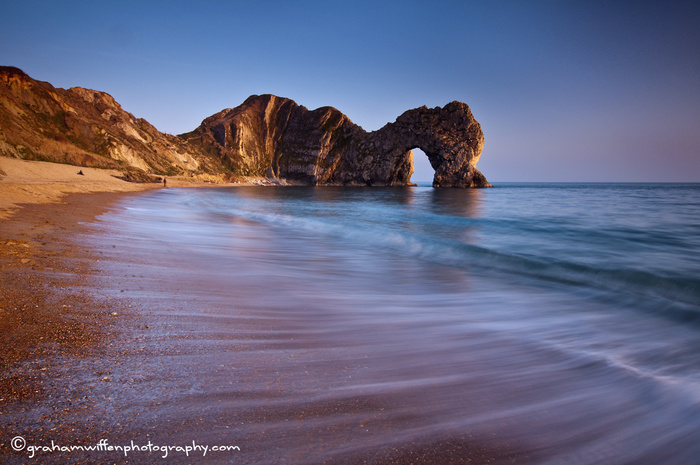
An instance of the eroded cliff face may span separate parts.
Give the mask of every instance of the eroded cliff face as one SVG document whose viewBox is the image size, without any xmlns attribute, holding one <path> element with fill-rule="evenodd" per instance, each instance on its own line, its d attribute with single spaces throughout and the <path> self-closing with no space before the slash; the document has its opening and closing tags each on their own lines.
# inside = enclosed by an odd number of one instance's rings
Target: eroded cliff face
<svg viewBox="0 0 700 465">
<path fill-rule="evenodd" d="M 313 185 L 329 183 L 329 174 L 333 173 L 339 159 L 333 159 L 341 155 L 344 142 L 363 132 L 344 115 L 334 108 L 326 107 L 311 111 L 289 99 L 268 95 L 250 97 L 239 107 L 224 110 L 205 119 L 196 130 L 180 136 L 191 146 L 205 153 L 218 158 L 232 170 L 245 176 L 255 176 L 283 178 Z"/>
<path fill-rule="evenodd" d="M 250 96 L 240 107 L 225 110 L 208 118 L 193 132 L 181 135 L 191 146 L 218 158 L 233 170 L 245 175 L 274 177 L 314 185 L 369 185 L 408 186 L 413 170 L 412 148 L 419 148 L 426 153 L 435 172 L 433 185 L 437 187 L 486 187 L 491 186 L 476 168 L 484 143 L 483 131 L 466 104 L 457 102 L 431 109 L 424 107 L 407 111 L 396 120 L 377 131 L 367 133 L 335 108 L 325 107 L 311 111 L 291 100 L 270 95 Z"/>
<path fill-rule="evenodd" d="M 135 169 L 156 174 L 175 174 L 198 171 L 209 163 L 193 151 L 178 137 L 161 133 L 144 119 L 140 119 L 127 112 L 107 93 L 77 87 L 69 89 L 54 88 L 51 84 L 33 79 L 17 68 L 0 67 L 0 154 L 19 158 L 59 162 L 83 166 L 125 169 Z"/>
<path fill-rule="evenodd" d="M 117 168 L 159 175 L 192 174 L 215 175 L 224 180 L 244 176 L 264 177 L 311 185 L 369 185 L 408 186 L 413 170 L 412 148 L 420 148 L 426 153 L 435 171 L 434 186 L 449 187 L 484 187 L 490 185 L 476 167 L 485 140 L 480 126 L 465 103 L 453 102 L 442 108 L 420 108 L 408 111 L 378 131 L 366 132 L 338 110 L 326 106 L 311 111 L 289 99 L 269 95 L 251 96 L 240 106 L 222 111 L 206 119 L 192 132 L 178 136 L 163 134 L 147 122 L 127 112 L 107 93 L 77 87 L 69 89 L 54 88 L 51 84 L 33 79 L 17 68 L 0 67 L 0 155 L 94 167 Z"/>
</svg>

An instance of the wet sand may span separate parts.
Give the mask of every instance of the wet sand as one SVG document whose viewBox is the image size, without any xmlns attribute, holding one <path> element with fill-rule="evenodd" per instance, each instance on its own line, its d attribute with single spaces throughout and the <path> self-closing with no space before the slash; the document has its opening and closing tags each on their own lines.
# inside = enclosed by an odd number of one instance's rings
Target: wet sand
<svg viewBox="0 0 700 465">
<path fill-rule="evenodd" d="M 0 157 L 0 269 L 2 273 L 0 300 L 2 336 L 1 361 L 3 369 L 31 354 L 38 354 L 57 344 L 72 348 L 84 348 L 94 343 L 94 329 L 103 325 L 83 324 L 79 318 L 61 316 L 65 309 L 86 306 L 75 303 L 62 303 L 59 311 L 47 304 L 47 300 L 64 288 L 74 287 L 83 282 L 84 267 L 93 259 L 71 241 L 71 235 L 79 229 L 81 223 L 90 222 L 121 196 L 161 188 L 161 184 L 133 184 L 118 179 L 119 171 L 88 168 L 59 164 Z M 174 178 L 170 181 L 173 186 L 194 185 L 186 180 Z"/>
<path fill-rule="evenodd" d="M 70 181 L 47 188 L 49 202 L 24 205 L 13 198 L 12 215 L 0 221 L 0 297 L 2 374 L 0 378 L 0 458 L 5 463 L 26 463 L 28 453 L 12 451 L 9 441 L 20 435 L 31 445 L 90 445 L 106 438 L 110 444 L 148 444 L 177 445 L 192 442 L 240 446 L 240 451 L 189 457 L 172 452 L 166 463 L 308 463 L 350 464 L 529 463 L 536 459 L 532 451 L 525 455 L 516 445 L 500 442 L 495 438 L 422 431 L 411 440 L 382 445 L 381 440 L 409 422 L 420 432 L 420 418 L 396 414 L 385 416 L 380 413 L 396 404 L 396 399 L 382 392 L 350 393 L 339 398 L 324 395 L 329 387 L 337 386 L 337 377 L 363 369 L 355 359 L 354 366 L 339 367 L 332 360 L 354 359 L 353 347 L 321 344 L 299 354 L 297 343 L 276 341 L 280 334 L 288 335 L 303 330 L 275 322 L 275 309 L 263 309 L 259 318 L 244 317 L 225 324 L 239 328 L 239 334 L 217 333 L 216 314 L 209 323 L 197 326 L 197 315 L 187 315 L 187 308 L 164 315 L 144 300 L 123 299 L 94 287 L 102 285 L 111 292 L 120 287 L 95 264 L 104 259 L 115 260 L 115 254 L 104 256 L 81 246 L 81 238 L 97 215 L 116 205 L 128 192 L 81 193 L 64 196 Z M 36 463 L 165 463 L 158 453 L 133 453 L 127 457 L 114 452 L 45 452 Z M 206 386 L 222 386 L 226 370 L 219 370 L 234 352 L 238 371 L 228 391 L 218 393 Z M 175 269 L 158 279 L 185 278 L 190 284 L 206 277 L 189 276 L 185 259 L 166 264 Z M 152 283 L 154 295 L 166 298 L 172 282 L 142 282 L 144 296 L 149 296 Z M 352 446 L 358 435 L 371 435 L 373 430 L 379 433 L 373 447 L 361 449 Z M 212 301 L 228 298 L 231 290 L 222 288 L 220 296 L 209 296 Z M 291 394 L 300 400 L 294 404 L 284 404 L 283 399 Z M 323 361 L 329 350 L 334 352 L 331 362 Z M 310 318 L 300 309 L 300 321 Z M 272 350 L 282 344 L 284 352 Z M 275 359 L 281 353 L 290 359 Z M 277 371 L 286 367 L 283 378 Z M 301 361 L 293 363 L 295 353 Z"/>
<path fill-rule="evenodd" d="M 2 453 L 5 463 L 20 462 L 20 456 L 8 448 L 8 441 L 16 435 L 29 433 L 38 440 L 69 439 L 71 434 L 63 428 L 57 428 L 75 400 L 70 390 L 72 382 L 58 377 L 58 369 L 66 358 L 104 357 L 104 342 L 110 338 L 114 323 L 111 313 L 119 309 L 119 303 L 94 302 L 84 285 L 93 258 L 72 241 L 72 234 L 80 229 L 81 223 L 90 221 L 124 193 L 95 193 L 91 194 L 74 194 L 62 198 L 62 203 L 37 203 L 24 205 L 10 217 L 0 221 L 0 335 L 0 356 L 2 371 L 0 382 Z M 92 435 L 80 424 L 78 440 Z"/>
</svg>

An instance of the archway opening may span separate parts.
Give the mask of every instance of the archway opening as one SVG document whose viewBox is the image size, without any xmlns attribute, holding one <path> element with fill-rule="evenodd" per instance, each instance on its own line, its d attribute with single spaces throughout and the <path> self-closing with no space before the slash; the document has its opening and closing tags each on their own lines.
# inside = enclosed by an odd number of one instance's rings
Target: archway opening
<svg viewBox="0 0 700 465">
<path fill-rule="evenodd" d="M 432 185 L 433 177 L 434 179 L 435 170 L 433 169 L 427 156 L 420 148 L 415 148 L 411 150 L 413 154 L 414 171 L 410 181 L 420 185 L 428 184 Z"/>
</svg>

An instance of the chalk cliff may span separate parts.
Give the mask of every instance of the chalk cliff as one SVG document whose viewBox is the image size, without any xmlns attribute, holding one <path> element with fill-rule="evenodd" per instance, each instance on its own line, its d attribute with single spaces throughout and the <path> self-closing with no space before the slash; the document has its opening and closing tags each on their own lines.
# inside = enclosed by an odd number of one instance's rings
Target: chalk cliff
<svg viewBox="0 0 700 465">
<path fill-rule="evenodd" d="M 397 186 L 408 185 L 413 171 L 412 148 L 419 148 L 426 153 L 435 172 L 433 185 L 437 187 L 486 187 L 491 186 L 476 168 L 484 143 L 483 131 L 466 104 L 454 101 L 442 108 L 423 107 L 407 111 L 395 121 L 374 132 L 366 132 L 338 110 L 331 107 L 324 107 L 311 111 L 289 99 L 268 95 L 250 97 L 237 108 L 224 110 L 204 120 L 196 130 L 181 136 L 190 146 L 219 159 L 233 171 L 246 175 L 273 177 L 313 185 L 376 185 Z"/>
</svg>

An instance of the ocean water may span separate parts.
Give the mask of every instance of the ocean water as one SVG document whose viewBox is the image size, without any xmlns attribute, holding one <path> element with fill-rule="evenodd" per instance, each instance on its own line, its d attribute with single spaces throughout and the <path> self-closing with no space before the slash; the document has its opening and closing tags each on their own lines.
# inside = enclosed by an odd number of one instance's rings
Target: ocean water
<svg viewBox="0 0 700 465">
<path fill-rule="evenodd" d="M 177 438 L 235 442 L 242 448 L 237 463 L 378 463 L 416 448 L 444 456 L 444 463 L 458 463 L 453 455 L 493 454 L 493 463 L 594 464 L 690 464 L 700 455 L 700 184 L 503 184 L 492 189 L 252 187 L 163 190 L 127 199 L 99 219 L 84 242 L 101 255 L 95 280 L 96 293 L 127 300 L 144 312 L 148 330 L 135 330 L 129 336 L 140 345 L 114 376 L 141 380 L 139 387 L 115 391 L 110 398 L 116 411 L 142 412 L 144 416 L 183 425 Z M 440 451 L 445 442 L 462 444 L 458 452 Z M 188 418 L 205 418 L 196 427 Z"/>
</svg>

